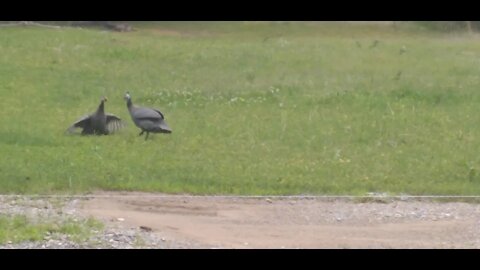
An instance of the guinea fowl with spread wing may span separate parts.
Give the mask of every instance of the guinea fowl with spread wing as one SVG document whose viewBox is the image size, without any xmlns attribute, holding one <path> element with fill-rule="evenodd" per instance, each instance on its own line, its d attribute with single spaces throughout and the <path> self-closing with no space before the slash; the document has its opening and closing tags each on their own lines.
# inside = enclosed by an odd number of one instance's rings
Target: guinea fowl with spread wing
<svg viewBox="0 0 480 270">
<path fill-rule="evenodd" d="M 90 134 L 99 135 L 106 135 L 111 134 L 117 131 L 123 127 L 123 123 L 120 118 L 112 114 L 105 113 L 104 108 L 104 104 L 107 100 L 107 97 L 102 97 L 100 104 L 95 112 L 91 114 L 82 117 L 70 126 L 67 130 L 69 133 L 73 133 L 77 128 L 82 128 L 81 135 L 92 135 Z"/>
</svg>

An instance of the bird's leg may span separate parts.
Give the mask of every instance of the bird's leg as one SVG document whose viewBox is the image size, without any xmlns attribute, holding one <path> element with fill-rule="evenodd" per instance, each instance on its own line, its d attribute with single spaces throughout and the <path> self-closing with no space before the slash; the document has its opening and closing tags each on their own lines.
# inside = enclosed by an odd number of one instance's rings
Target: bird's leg
<svg viewBox="0 0 480 270">
<path fill-rule="evenodd" d="M 143 135 L 144 131 L 143 129 L 139 134 L 139 136 Z"/>
<path fill-rule="evenodd" d="M 149 132 L 147 132 L 146 135 L 145 140 L 147 140 L 149 135 Z"/>
</svg>

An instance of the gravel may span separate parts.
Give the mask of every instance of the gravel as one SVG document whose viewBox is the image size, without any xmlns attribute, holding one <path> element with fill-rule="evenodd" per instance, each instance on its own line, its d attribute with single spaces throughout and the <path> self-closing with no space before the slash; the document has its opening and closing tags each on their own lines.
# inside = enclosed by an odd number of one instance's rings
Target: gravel
<svg viewBox="0 0 480 270">
<path fill-rule="evenodd" d="M 42 241 L 26 241 L 18 243 L 9 242 L 0 245 L 0 249 L 177 249 L 216 248 L 214 247 L 192 242 L 184 242 L 167 238 L 162 236 L 161 232 L 153 232 L 150 228 L 141 226 L 137 228 L 127 227 L 122 224 L 122 218 L 117 218 L 117 224 L 109 222 L 103 222 L 104 228 L 99 230 L 91 229 L 89 238 L 80 242 L 72 240 L 70 236 L 66 234 L 56 233 L 46 233 Z M 42 223 L 53 222 L 62 224 L 64 222 L 76 222 L 81 223 L 86 221 L 88 217 L 82 216 L 76 209 L 81 199 L 73 199 L 64 197 L 48 198 L 25 197 L 19 196 L 0 196 L 0 216 L 11 216 L 22 215 L 27 217 L 29 221 Z"/>
</svg>

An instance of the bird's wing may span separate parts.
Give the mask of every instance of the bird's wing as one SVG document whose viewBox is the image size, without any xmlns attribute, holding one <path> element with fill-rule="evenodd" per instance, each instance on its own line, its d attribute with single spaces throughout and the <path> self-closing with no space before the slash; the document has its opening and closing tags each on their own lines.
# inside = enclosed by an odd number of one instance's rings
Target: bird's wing
<svg viewBox="0 0 480 270">
<path fill-rule="evenodd" d="M 106 114 L 106 122 L 108 133 L 113 133 L 119 130 L 124 127 L 125 124 L 124 123 L 120 118 L 112 114 Z"/>
<path fill-rule="evenodd" d="M 151 119 L 163 119 L 163 114 L 160 112 L 156 110 L 148 108 L 140 107 L 136 107 L 132 112 L 133 117 L 137 119 L 146 119 L 144 118 Z"/>
<path fill-rule="evenodd" d="M 155 121 L 158 124 L 161 129 L 167 132 L 171 132 L 172 131 L 168 124 L 165 122 L 165 118 L 164 116 L 159 110 L 147 108 L 148 109 L 152 112 L 150 113 L 156 117 L 144 117 L 140 119 L 146 119 Z"/>
<path fill-rule="evenodd" d="M 158 110 L 154 109 L 153 110 L 155 111 L 160 115 L 162 119 L 165 119 L 164 115 Z"/>
<path fill-rule="evenodd" d="M 90 120 L 91 115 L 84 115 L 70 126 L 65 132 L 72 133 L 74 132 L 76 128 L 85 128 L 88 123 L 89 123 L 89 118 Z"/>
</svg>

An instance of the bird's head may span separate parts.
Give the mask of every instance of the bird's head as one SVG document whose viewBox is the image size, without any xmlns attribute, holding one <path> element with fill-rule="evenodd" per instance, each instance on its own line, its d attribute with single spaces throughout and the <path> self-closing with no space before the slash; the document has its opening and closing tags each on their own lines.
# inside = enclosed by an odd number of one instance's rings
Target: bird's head
<svg viewBox="0 0 480 270">
<path fill-rule="evenodd" d="M 107 102 L 108 100 L 109 99 L 105 96 L 104 95 L 101 99 L 102 102 Z"/>
<path fill-rule="evenodd" d="M 124 97 L 124 98 L 126 101 L 131 100 L 131 97 L 128 91 L 127 91 Z"/>
</svg>

